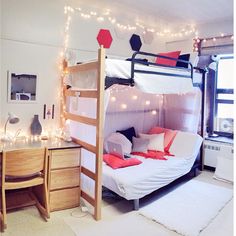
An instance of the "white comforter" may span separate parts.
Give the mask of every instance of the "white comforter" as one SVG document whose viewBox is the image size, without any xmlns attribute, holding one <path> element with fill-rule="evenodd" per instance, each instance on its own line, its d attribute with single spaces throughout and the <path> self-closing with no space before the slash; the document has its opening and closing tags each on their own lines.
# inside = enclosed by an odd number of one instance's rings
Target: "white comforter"
<svg viewBox="0 0 236 236">
<path fill-rule="evenodd" d="M 193 86 L 191 78 L 187 78 L 175 76 L 169 76 L 149 74 L 139 73 L 135 73 L 134 76 L 135 86 L 139 89 L 144 92 L 158 94 L 170 94 L 174 93 L 178 94 L 192 92 Z M 106 73 L 106 76 L 111 77 L 122 78 L 127 79 L 131 78 L 131 62 L 122 60 L 114 59 L 106 59 L 106 65 L 105 69 Z M 140 64 L 135 64 L 135 69 L 147 71 L 152 71 L 164 73 L 174 74 L 181 75 L 190 76 L 190 71 L 182 69 L 165 67 L 157 66 L 148 66 Z"/>
<path fill-rule="evenodd" d="M 134 76 L 135 86 L 139 89 L 144 92 L 158 94 L 181 94 L 191 92 L 193 91 L 192 79 L 183 77 L 158 75 L 143 73 L 135 73 Z M 108 77 L 114 78 L 131 79 L 131 62 L 123 60 L 115 59 L 105 59 L 105 75 Z M 96 89 L 97 83 L 97 71 L 92 70 L 90 71 L 82 71 L 77 73 L 73 73 L 70 78 L 70 81 L 67 81 L 68 84 L 72 86 L 72 89 Z M 152 71 L 171 74 L 180 75 L 190 76 L 191 72 L 189 70 L 178 68 L 171 68 L 159 66 L 148 66 L 140 64 L 135 64 L 135 69 L 147 71 Z M 194 73 L 194 82 L 198 81 L 197 82 L 201 81 L 201 73 Z"/>
</svg>

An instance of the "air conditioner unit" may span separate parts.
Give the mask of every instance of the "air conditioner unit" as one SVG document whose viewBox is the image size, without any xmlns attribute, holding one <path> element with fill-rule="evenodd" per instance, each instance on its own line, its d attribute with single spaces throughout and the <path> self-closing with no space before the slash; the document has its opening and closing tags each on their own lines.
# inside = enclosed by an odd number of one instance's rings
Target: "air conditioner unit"
<svg viewBox="0 0 236 236">
<path fill-rule="evenodd" d="M 218 118 L 217 121 L 217 130 L 221 132 L 232 133 L 233 133 L 234 128 L 233 119 L 231 118 Z"/>
<path fill-rule="evenodd" d="M 204 143 L 203 155 L 204 159 L 204 165 L 215 168 L 217 165 L 217 157 L 231 157 L 233 158 L 234 149 L 233 148 L 233 144 L 229 143 L 218 142 L 210 140 L 205 140 Z"/>
</svg>

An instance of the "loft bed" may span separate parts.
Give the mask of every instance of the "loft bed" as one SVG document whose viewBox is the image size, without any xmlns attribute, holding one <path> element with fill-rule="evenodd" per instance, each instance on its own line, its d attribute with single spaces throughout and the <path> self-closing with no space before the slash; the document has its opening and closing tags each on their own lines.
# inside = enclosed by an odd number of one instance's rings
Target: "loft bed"
<svg viewBox="0 0 236 236">
<path fill-rule="evenodd" d="M 94 198 L 83 190 L 81 190 L 81 196 L 94 207 L 94 218 L 98 221 L 101 217 L 102 179 L 103 145 L 104 105 L 104 88 L 107 89 L 114 84 L 119 84 L 131 86 L 135 86 L 144 92 L 165 94 L 178 93 L 187 93 L 191 91 L 195 85 L 200 85 L 202 90 L 202 98 L 201 135 L 203 135 L 204 118 L 205 82 L 205 75 L 206 71 L 198 68 L 194 68 L 191 63 L 180 60 L 143 52 L 135 52 L 132 57 L 131 61 L 127 61 L 115 60 L 105 59 L 105 50 L 102 46 L 98 52 L 98 60 L 64 68 L 65 72 L 74 76 L 69 82 L 62 79 L 63 97 L 61 107 L 61 125 L 67 119 L 77 122 L 95 127 L 96 131 L 96 140 L 94 145 L 72 136 L 72 140 L 80 145 L 87 151 L 95 154 L 95 172 L 83 166 L 81 172 L 95 182 Z M 96 105 L 96 117 L 94 118 L 73 114 L 65 110 L 65 106 L 68 97 L 78 97 L 93 98 L 97 100 Z M 189 65 L 189 68 L 179 68 L 160 65 L 151 62 L 141 61 L 136 59 L 137 55 L 168 58 L 167 59 L 185 62 Z M 200 155 L 198 162 L 192 166 L 196 169 L 202 169 L 202 159 Z M 195 71 L 199 71 L 203 82 L 199 82 L 199 76 L 195 77 L 196 75 Z M 113 62 L 116 70 L 109 71 Z M 138 199 L 133 199 L 137 209 Z"/>
</svg>

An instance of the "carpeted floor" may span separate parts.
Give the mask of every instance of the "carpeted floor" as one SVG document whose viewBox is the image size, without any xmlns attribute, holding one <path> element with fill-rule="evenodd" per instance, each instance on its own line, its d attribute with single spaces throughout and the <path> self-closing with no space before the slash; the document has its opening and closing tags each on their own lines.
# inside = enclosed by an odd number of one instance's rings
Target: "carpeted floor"
<svg viewBox="0 0 236 236">
<path fill-rule="evenodd" d="M 82 236 L 92 235 L 101 236 L 116 236 L 120 235 L 125 236 L 129 235 L 142 236 L 179 236 L 179 234 L 167 229 L 167 228 L 140 215 L 138 212 L 132 211 L 132 203 L 130 202 L 118 199 L 105 199 L 102 204 L 102 220 L 97 222 L 89 214 L 83 217 L 79 208 L 70 209 L 51 213 L 51 219 L 47 222 L 43 221 L 35 207 L 31 207 L 11 212 L 7 214 L 8 224 L 7 230 L 0 236 L 50 236 L 54 235 L 59 236 L 73 236 L 77 235 Z M 222 210 L 217 216 L 209 225 L 209 226 L 200 233 L 200 236 L 233 236 L 233 200 L 231 200 Z M 231 189 L 234 187 L 232 185 L 213 179 L 213 172 L 203 171 L 196 179 L 203 182 L 225 187 Z M 146 206 L 160 198 L 165 192 L 161 193 L 153 194 L 141 200 L 141 207 Z M 205 200 L 210 201 L 210 199 Z"/>
</svg>

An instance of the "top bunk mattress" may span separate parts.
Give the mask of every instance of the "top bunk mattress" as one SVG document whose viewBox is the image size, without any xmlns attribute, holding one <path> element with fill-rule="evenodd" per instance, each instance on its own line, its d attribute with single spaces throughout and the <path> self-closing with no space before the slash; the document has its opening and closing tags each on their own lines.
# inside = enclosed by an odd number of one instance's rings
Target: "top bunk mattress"
<svg viewBox="0 0 236 236">
<path fill-rule="evenodd" d="M 193 82 L 197 81 L 199 81 L 199 77 L 200 73 L 193 73 L 193 81 L 191 77 L 191 70 L 185 68 L 171 67 L 146 65 L 135 63 L 134 69 L 143 72 L 134 72 L 134 85 L 139 89 L 144 92 L 156 94 L 179 94 L 188 93 L 193 91 Z M 106 80 L 110 80 L 113 78 L 115 78 L 127 80 L 131 78 L 131 61 L 127 61 L 119 59 L 105 59 L 105 72 Z M 69 84 L 72 86 L 72 89 L 96 89 L 97 85 L 96 82 L 97 74 L 97 70 L 84 71 L 72 73 Z M 158 74 L 150 74 L 153 72 Z"/>
</svg>

